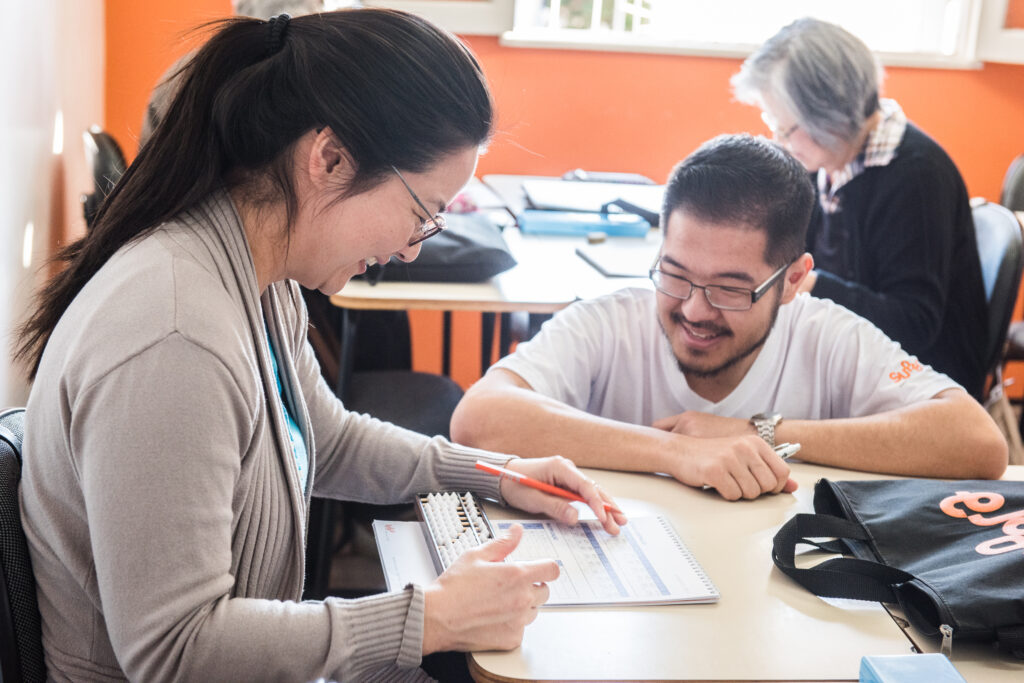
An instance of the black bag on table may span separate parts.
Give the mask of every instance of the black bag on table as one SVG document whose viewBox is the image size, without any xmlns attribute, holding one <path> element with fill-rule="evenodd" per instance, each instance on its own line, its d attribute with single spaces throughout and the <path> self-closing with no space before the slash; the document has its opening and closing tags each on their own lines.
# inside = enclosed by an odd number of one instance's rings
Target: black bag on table
<svg viewBox="0 0 1024 683">
<path fill-rule="evenodd" d="M 374 266 L 368 269 L 365 278 L 372 283 L 379 281 L 448 282 L 483 282 L 498 274 L 515 266 L 517 262 L 510 252 L 498 226 L 483 211 L 464 214 L 446 213 L 447 228 L 439 234 L 423 242 L 417 259 L 407 264 L 394 258 L 385 266 Z"/>
<path fill-rule="evenodd" d="M 943 650 L 948 652 L 952 640 L 994 641 L 1019 658 L 1024 658 L 1024 482 L 979 480 L 951 481 L 913 479 L 865 481 L 830 481 L 822 478 L 815 487 L 814 508 L 818 514 L 798 514 L 784 524 L 773 539 L 773 560 L 778 568 L 813 593 L 823 597 L 848 598 L 899 604 L 915 627 L 928 635 L 943 634 Z M 810 568 L 795 567 L 795 545 L 804 543 L 830 552 L 854 555 L 826 560 Z M 812 539 L 836 538 L 825 543 Z"/>
</svg>

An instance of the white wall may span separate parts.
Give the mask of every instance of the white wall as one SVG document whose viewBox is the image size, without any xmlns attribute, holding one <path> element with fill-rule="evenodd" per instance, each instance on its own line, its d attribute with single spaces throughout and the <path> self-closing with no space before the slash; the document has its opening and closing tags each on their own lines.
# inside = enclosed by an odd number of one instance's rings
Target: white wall
<svg viewBox="0 0 1024 683">
<path fill-rule="evenodd" d="M 5 3 L 3 20 L 0 24 L 0 152 L 0 349 L 0 407 L 25 404 L 28 388 L 20 369 L 13 367 L 10 357 L 13 329 L 25 317 L 34 290 L 45 275 L 41 267 L 49 254 L 51 236 L 83 231 L 78 195 L 90 186 L 80 134 L 89 124 L 103 121 L 103 0 L 35 0 L 21 3 Z M 63 137 L 55 144 L 54 129 L 58 111 L 63 113 Z"/>
</svg>

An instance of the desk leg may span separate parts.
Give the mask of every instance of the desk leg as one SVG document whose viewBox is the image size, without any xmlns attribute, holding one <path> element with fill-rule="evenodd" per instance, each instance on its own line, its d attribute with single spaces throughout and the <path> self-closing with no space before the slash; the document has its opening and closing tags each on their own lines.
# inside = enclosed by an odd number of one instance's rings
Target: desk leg
<svg viewBox="0 0 1024 683">
<path fill-rule="evenodd" d="M 303 599 L 322 600 L 327 596 L 331 563 L 334 549 L 333 538 L 333 529 L 335 521 L 334 511 L 337 506 L 335 501 L 313 497 L 311 501 L 307 541 L 306 574 L 306 582 L 303 594 Z"/>
<path fill-rule="evenodd" d="M 494 336 L 495 314 L 492 312 L 481 312 L 481 378 L 491 366 L 491 359 Z"/>
<path fill-rule="evenodd" d="M 351 383 L 351 378 L 354 368 L 356 331 L 358 323 L 358 312 L 347 309 L 341 309 L 342 316 L 339 333 L 339 339 L 340 347 L 339 352 L 338 373 L 335 379 L 335 394 L 344 402 L 348 399 L 346 392 Z"/>
<path fill-rule="evenodd" d="M 450 377 L 451 373 L 451 344 L 452 314 L 450 311 L 443 311 L 442 350 L 442 374 Z"/>
<path fill-rule="evenodd" d="M 499 338 L 499 348 L 498 353 L 500 358 L 508 355 L 512 340 L 512 314 L 506 312 L 501 314 L 501 318 Z"/>
</svg>

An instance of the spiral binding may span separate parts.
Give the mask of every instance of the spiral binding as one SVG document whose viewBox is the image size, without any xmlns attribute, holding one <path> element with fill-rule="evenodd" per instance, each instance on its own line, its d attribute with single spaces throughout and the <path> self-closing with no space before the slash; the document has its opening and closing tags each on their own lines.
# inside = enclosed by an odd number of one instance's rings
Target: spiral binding
<svg viewBox="0 0 1024 683">
<path fill-rule="evenodd" d="M 661 515 L 656 517 L 663 528 L 684 559 L 693 571 L 694 574 L 703 585 L 708 592 L 718 596 L 719 592 L 696 558 L 679 536 L 677 532 L 668 519 Z"/>
</svg>

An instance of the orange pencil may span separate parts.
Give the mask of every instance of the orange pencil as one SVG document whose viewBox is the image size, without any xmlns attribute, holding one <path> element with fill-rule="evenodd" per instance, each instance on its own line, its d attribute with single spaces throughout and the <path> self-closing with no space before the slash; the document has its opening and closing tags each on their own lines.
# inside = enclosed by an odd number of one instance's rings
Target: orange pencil
<svg viewBox="0 0 1024 683">
<path fill-rule="evenodd" d="M 506 476 L 526 486 L 571 500 L 587 503 L 582 497 L 570 491 L 542 482 L 520 473 L 478 460 L 475 464 L 476 468 L 497 476 Z M 622 514 L 620 510 L 609 503 L 604 502 L 604 507 L 606 511 Z"/>
</svg>

